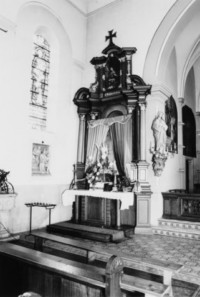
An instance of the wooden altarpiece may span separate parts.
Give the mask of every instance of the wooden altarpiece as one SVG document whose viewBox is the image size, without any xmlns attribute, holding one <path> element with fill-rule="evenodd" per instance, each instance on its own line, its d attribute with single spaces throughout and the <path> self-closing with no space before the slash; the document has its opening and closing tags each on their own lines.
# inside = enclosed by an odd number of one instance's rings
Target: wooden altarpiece
<svg viewBox="0 0 200 297">
<path fill-rule="evenodd" d="M 110 41 L 108 45 L 102 52 L 102 56 L 92 58 L 91 63 L 94 66 L 96 75 L 95 82 L 91 84 L 89 88 L 81 88 L 76 92 L 73 102 L 78 107 L 79 123 L 79 132 L 76 171 L 76 187 L 81 189 L 85 188 L 84 183 L 77 182 L 85 177 L 85 171 L 88 134 L 88 121 L 107 118 L 111 115 L 131 115 L 132 121 L 132 155 L 131 166 L 133 174 L 133 179 L 141 190 L 135 191 L 137 198 L 137 208 L 140 207 L 140 201 L 143 209 L 147 209 L 147 219 L 144 223 L 144 216 L 141 212 L 137 210 L 137 220 L 141 219 L 141 227 L 149 227 L 150 195 L 150 187 L 147 181 L 147 171 L 148 165 L 146 161 L 145 126 L 146 97 L 151 92 L 151 85 L 147 85 L 139 75 L 132 74 L 132 58 L 137 49 L 134 47 L 125 47 L 121 48 L 114 44 L 113 39 L 116 35 L 113 31 L 109 31 L 109 35 L 105 39 Z M 140 225 L 139 221 L 136 225 Z M 146 206 L 146 201 L 148 201 Z"/>
</svg>

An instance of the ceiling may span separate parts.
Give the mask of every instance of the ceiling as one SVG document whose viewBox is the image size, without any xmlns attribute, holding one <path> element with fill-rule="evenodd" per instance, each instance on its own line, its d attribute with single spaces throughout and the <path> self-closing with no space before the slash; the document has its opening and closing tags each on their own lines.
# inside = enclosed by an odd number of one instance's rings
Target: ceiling
<svg viewBox="0 0 200 297">
<path fill-rule="evenodd" d="M 89 13 L 109 4 L 116 1 L 117 0 L 86 0 L 87 4 L 87 12 Z"/>
<path fill-rule="evenodd" d="M 67 0 L 70 2 L 80 10 L 84 13 L 87 14 L 92 12 L 107 5 L 108 5 L 113 2 L 118 1 L 116 0 Z"/>
</svg>

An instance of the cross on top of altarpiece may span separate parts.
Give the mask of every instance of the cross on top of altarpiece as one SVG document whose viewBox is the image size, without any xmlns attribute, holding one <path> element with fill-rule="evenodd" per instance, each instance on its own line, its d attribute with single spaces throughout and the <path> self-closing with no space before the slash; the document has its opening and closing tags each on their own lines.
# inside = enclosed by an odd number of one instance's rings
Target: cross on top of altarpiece
<svg viewBox="0 0 200 297">
<path fill-rule="evenodd" d="M 113 38 L 116 38 L 117 37 L 117 33 L 115 33 L 117 32 L 113 33 L 113 30 L 108 31 L 109 35 L 107 36 L 105 36 L 105 41 L 109 40 L 109 45 L 113 45 L 114 43 L 113 42 Z"/>
</svg>

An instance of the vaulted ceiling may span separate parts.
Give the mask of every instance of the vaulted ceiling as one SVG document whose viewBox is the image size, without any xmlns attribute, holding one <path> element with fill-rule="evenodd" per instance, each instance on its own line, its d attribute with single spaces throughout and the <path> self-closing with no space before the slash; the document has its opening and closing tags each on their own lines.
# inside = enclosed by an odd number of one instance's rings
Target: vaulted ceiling
<svg viewBox="0 0 200 297">
<path fill-rule="evenodd" d="M 86 14 L 90 13 L 107 5 L 108 5 L 113 2 L 118 1 L 116 0 L 66 0 L 70 2 L 80 10 L 84 13 Z"/>
</svg>

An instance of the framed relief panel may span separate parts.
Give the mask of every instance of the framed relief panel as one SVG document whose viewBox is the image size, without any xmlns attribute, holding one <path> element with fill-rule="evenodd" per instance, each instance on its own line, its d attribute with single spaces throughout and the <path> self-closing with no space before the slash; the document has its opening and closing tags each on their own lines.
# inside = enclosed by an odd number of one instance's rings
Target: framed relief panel
<svg viewBox="0 0 200 297">
<path fill-rule="evenodd" d="M 32 175 L 50 175 L 49 166 L 49 145 L 43 144 L 33 143 L 32 150 Z"/>
</svg>

